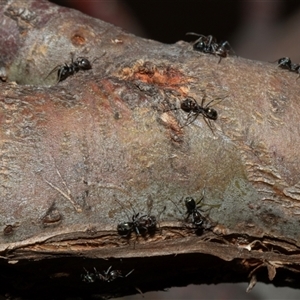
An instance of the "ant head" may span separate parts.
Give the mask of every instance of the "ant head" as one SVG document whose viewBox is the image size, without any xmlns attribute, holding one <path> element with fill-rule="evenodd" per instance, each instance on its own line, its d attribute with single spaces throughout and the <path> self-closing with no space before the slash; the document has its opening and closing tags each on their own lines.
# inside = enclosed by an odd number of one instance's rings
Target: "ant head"
<svg viewBox="0 0 300 300">
<path fill-rule="evenodd" d="M 278 61 L 278 66 L 281 66 L 279 67 L 290 69 L 291 67 L 291 63 L 292 65 L 290 58 L 288 57 L 283 57 L 285 58 L 280 58 Z"/>
<path fill-rule="evenodd" d="M 201 41 L 195 43 L 193 47 L 194 49 L 195 50 L 201 52 L 205 52 L 206 48 L 206 43 L 201 40 Z"/>
<path fill-rule="evenodd" d="M 126 222 L 118 224 L 117 229 L 119 235 L 127 237 L 128 236 L 129 236 L 132 230 L 132 223 L 130 222 Z"/>
<path fill-rule="evenodd" d="M 79 57 L 77 60 L 78 66 L 83 70 L 88 70 L 92 68 L 91 64 L 87 58 Z"/>
</svg>

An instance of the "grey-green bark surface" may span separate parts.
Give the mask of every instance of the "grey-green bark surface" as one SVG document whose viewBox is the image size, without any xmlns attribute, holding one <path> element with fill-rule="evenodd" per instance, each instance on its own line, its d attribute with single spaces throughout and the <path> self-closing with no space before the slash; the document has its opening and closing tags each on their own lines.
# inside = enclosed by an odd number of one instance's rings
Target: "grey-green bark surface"
<svg viewBox="0 0 300 300">
<path fill-rule="evenodd" d="M 120 278 L 109 286 L 102 282 L 100 294 L 119 295 L 135 292 L 135 287 L 144 291 L 190 283 L 244 281 L 249 274 L 253 284 L 259 271 L 265 268 L 261 280 L 274 280 L 275 284 L 295 286 L 299 264 L 299 139 L 299 99 L 297 75 L 277 68 L 274 64 L 251 61 L 238 57 L 226 57 L 219 62 L 219 57 L 194 51 L 191 45 L 181 41 L 171 46 L 133 36 L 113 26 L 71 10 L 38 0 L 32 1 L 2 1 L 0 6 L 1 34 L 0 64 L 1 68 L 0 113 L 1 156 L 0 167 L 0 227 L 0 249 L 5 281 L 12 283 L 11 276 L 19 283 L 26 278 L 36 283 L 24 290 L 39 292 L 38 270 L 46 278 L 42 286 L 60 286 L 62 277 L 76 293 L 96 290 L 98 286 L 81 283 L 82 268 L 105 270 L 113 263 L 116 269 L 135 270 L 128 278 Z M 119 223 L 131 220 L 132 215 L 137 213 L 157 216 L 159 229 L 153 235 L 120 237 L 116 229 Z M 187 113 L 180 109 L 180 103 L 190 96 L 200 104 L 203 98 L 218 112 L 218 120 L 209 122 L 201 114 L 192 123 Z M 72 57 L 86 56 L 92 63 L 92 70 L 81 71 L 56 84 L 56 72 L 46 78 L 50 71 L 58 65 L 71 62 Z M 184 201 L 187 196 L 198 201 L 204 197 L 200 205 L 209 226 L 198 233 L 186 219 Z M 11 292 L 15 287 L 11 284 L 2 289 L 2 293 Z"/>
</svg>

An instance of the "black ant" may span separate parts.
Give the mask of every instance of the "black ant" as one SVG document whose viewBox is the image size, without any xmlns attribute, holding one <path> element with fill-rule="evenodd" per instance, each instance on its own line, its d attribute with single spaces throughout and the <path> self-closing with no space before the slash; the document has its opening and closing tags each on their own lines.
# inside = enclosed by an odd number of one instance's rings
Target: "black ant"
<svg viewBox="0 0 300 300">
<path fill-rule="evenodd" d="M 291 70 L 291 67 L 292 63 L 289 57 L 283 57 L 285 58 L 280 58 L 278 61 L 278 67 L 285 69 Z"/>
<path fill-rule="evenodd" d="M 111 266 L 106 270 L 108 271 L 103 271 L 103 274 L 102 274 L 95 269 L 97 268 L 94 268 L 94 272 L 88 272 L 84 267 L 86 274 L 82 274 L 81 276 L 83 281 L 90 283 L 92 283 L 98 280 L 106 282 L 111 282 L 117 279 L 118 278 L 125 278 L 129 276 L 134 270 L 133 268 L 130 272 L 123 276 L 121 271 L 119 270 L 111 270 L 112 266 Z"/>
<path fill-rule="evenodd" d="M 88 59 L 84 57 L 79 57 L 74 60 L 73 61 L 73 56 L 72 56 L 70 65 L 66 63 L 63 65 L 59 65 L 54 68 L 47 76 L 46 78 L 48 78 L 51 74 L 57 70 L 57 82 L 63 81 L 64 80 L 68 77 L 76 73 L 81 70 L 88 70 L 92 69 L 92 65 Z"/>
<path fill-rule="evenodd" d="M 218 115 L 217 111 L 209 106 L 216 99 L 214 99 L 209 102 L 204 106 L 205 99 L 205 95 L 201 100 L 201 105 L 198 104 L 195 99 L 194 99 L 190 97 L 182 101 L 180 106 L 182 110 L 188 113 L 188 119 L 192 117 L 193 115 L 192 121 L 187 122 L 185 125 L 186 126 L 194 122 L 199 115 L 202 114 L 206 123 L 212 131 L 213 132 L 212 126 L 211 125 L 210 120 L 217 120 L 218 116 Z"/>
<path fill-rule="evenodd" d="M 107 282 L 111 282 L 118 278 L 125 278 L 129 276 L 134 270 L 135 269 L 133 269 L 125 275 L 123 276 L 121 271 L 119 270 L 111 270 L 112 266 L 111 266 L 107 269 L 108 270 L 103 272 L 104 275 L 98 272 L 98 278 L 102 281 Z"/>
<path fill-rule="evenodd" d="M 283 68 L 281 69 L 286 69 L 292 72 L 300 73 L 300 65 L 298 64 L 292 63 L 290 58 L 288 57 L 283 57 L 285 58 L 280 58 L 278 61 L 278 67 Z"/>
<path fill-rule="evenodd" d="M 200 211 L 199 204 L 203 199 L 203 197 L 201 198 L 197 204 L 196 204 L 195 200 L 191 197 L 186 197 L 185 200 L 185 205 L 187 210 L 186 215 L 187 213 L 186 221 L 191 217 L 193 225 L 195 225 L 197 228 L 202 227 L 203 224 L 206 219 L 202 214 Z"/>
<path fill-rule="evenodd" d="M 191 221 L 192 225 L 195 227 L 197 232 L 199 233 L 203 231 L 204 229 L 208 229 L 212 226 L 208 218 L 203 215 L 202 212 L 204 212 L 200 207 L 200 203 L 204 198 L 204 192 L 203 190 L 203 195 L 201 199 L 196 203 L 193 197 L 186 197 L 184 201 L 185 201 L 186 213 L 185 212 L 186 216 L 184 219 L 186 223 L 187 222 Z M 180 211 L 176 203 L 175 203 L 171 200 L 172 202 L 177 208 Z"/>
<path fill-rule="evenodd" d="M 144 215 L 140 217 L 139 218 L 139 213 L 132 215 L 132 221 L 129 221 L 118 224 L 117 228 L 118 234 L 124 237 L 128 237 L 130 236 L 132 232 L 134 232 L 138 235 L 144 235 L 147 233 L 151 233 L 155 231 L 156 229 L 157 222 L 156 221 L 156 217 L 154 216 Z"/>
<path fill-rule="evenodd" d="M 156 217 L 152 215 L 144 215 L 140 216 L 140 214 L 135 212 L 133 208 L 132 207 L 134 214 L 131 219 L 131 221 L 123 222 L 118 224 L 117 227 L 118 234 L 122 236 L 123 237 L 129 237 L 133 231 L 134 232 L 135 232 L 137 236 L 142 235 L 146 235 L 144 234 L 150 233 L 150 234 L 155 232 L 157 228 L 157 224 Z M 123 206 L 120 202 L 115 199 L 119 204 L 123 207 Z"/>
<path fill-rule="evenodd" d="M 233 50 L 228 41 L 226 41 L 219 43 L 217 42 L 216 38 L 211 35 L 206 36 L 199 34 L 191 32 L 188 32 L 187 35 L 194 35 L 200 37 L 194 42 L 193 43 L 193 49 L 200 52 L 212 54 L 216 55 L 220 57 L 219 61 L 220 63 L 221 59 L 227 57 L 231 51 L 234 55 L 235 54 Z"/>
<path fill-rule="evenodd" d="M 202 101 L 201 105 L 198 104 L 195 99 L 191 98 L 186 98 L 188 99 L 183 100 L 181 104 L 181 109 L 189 113 L 193 113 L 197 116 L 196 117 L 200 114 L 201 114 L 206 118 L 213 120 L 217 120 L 218 114 L 216 110 L 208 106 L 213 100 L 208 103 L 204 108 L 203 105 L 205 98 L 202 99 Z"/>
</svg>

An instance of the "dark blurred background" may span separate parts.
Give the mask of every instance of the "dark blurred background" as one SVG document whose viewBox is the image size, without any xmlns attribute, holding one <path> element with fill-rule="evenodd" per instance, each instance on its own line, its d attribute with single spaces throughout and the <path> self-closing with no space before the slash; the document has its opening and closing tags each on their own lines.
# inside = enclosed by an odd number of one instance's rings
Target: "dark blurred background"
<svg viewBox="0 0 300 300">
<path fill-rule="evenodd" d="M 206 35 L 213 35 L 219 40 L 228 41 L 238 56 L 261 61 L 274 61 L 281 57 L 289 56 L 293 62 L 300 63 L 300 0 L 293 0 L 176 0 L 79 0 L 56 0 L 52 2 L 79 10 L 87 14 L 118 26 L 136 35 L 166 43 L 174 43 L 179 40 L 192 41 L 192 36 L 185 36 L 186 32 L 194 32 Z M 144 299 L 256 299 L 300 299 L 300 291 L 287 288 L 276 288 L 272 286 L 258 283 L 250 294 L 246 294 L 247 283 L 242 284 L 230 284 L 191 286 L 184 288 L 172 288 L 168 292 L 146 293 Z M 141 294 L 131 297 L 125 299 L 142 299 Z"/>
<path fill-rule="evenodd" d="M 191 41 L 192 37 L 184 34 L 188 32 L 194 32 L 214 36 L 219 40 L 228 40 L 238 56 L 263 61 L 273 61 L 281 57 L 289 56 L 295 62 L 300 62 L 300 43 L 298 42 L 300 34 L 300 0 L 294 0 L 176 0 L 150 0 L 146 1 L 140 0 L 53 0 L 60 5 L 74 8 L 94 17 L 98 18 L 121 27 L 134 34 L 166 43 L 173 43 L 179 40 Z"/>
</svg>

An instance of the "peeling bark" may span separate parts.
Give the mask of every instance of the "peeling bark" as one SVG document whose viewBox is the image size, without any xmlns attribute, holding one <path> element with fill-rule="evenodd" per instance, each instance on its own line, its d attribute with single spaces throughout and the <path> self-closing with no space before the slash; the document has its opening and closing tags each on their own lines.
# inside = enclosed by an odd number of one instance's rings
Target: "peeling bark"
<svg viewBox="0 0 300 300">
<path fill-rule="evenodd" d="M 298 226 L 300 221 L 299 158 L 299 99 L 297 75 L 277 68 L 274 64 L 252 61 L 237 57 L 224 58 L 219 64 L 217 57 L 193 51 L 191 44 L 181 41 L 173 45 L 167 45 L 133 36 L 116 27 L 74 11 L 39 0 L 31 1 L 0 1 L 1 25 L 0 74 L 2 81 L 0 94 L 1 176 L 0 238 L 2 294 L 15 292 L 18 296 L 40 297 L 50 285 L 49 298 L 57 296 L 63 284 L 68 295 L 122 295 L 193 283 L 208 283 L 250 281 L 249 289 L 259 280 L 283 286 L 298 287 L 300 243 Z M 116 229 L 118 223 L 129 221 L 136 212 L 157 216 L 159 228 L 153 235 L 120 237 Z M 180 102 L 190 96 L 200 103 L 204 97 L 206 103 L 212 102 L 220 117 L 209 124 L 201 115 L 187 125 L 188 114 L 180 109 Z M 56 73 L 46 78 L 52 68 L 71 62 L 71 55 L 88 57 L 93 69 L 79 72 L 58 83 Z M 110 265 L 125 274 L 134 269 L 130 276 L 107 283 L 84 283 L 80 276 L 86 270 L 106 271 Z M 185 218 L 184 198 L 189 196 L 198 201 L 205 195 L 199 205 L 209 226 L 199 232 Z"/>
</svg>

